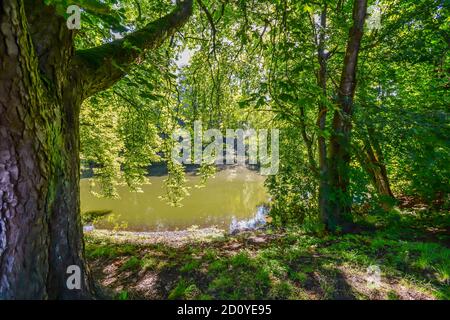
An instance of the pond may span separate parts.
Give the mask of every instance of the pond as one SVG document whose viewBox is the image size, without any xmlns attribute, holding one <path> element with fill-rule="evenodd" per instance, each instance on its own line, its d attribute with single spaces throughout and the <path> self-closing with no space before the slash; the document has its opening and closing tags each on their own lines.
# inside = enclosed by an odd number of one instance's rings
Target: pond
<svg viewBox="0 0 450 320">
<path fill-rule="evenodd" d="M 80 184 L 81 194 L 81 208 L 82 212 L 97 210 L 112 210 L 112 213 L 95 224 L 97 228 L 110 229 L 119 226 L 121 230 L 136 231 L 166 231 L 181 230 L 196 226 L 203 228 L 215 226 L 228 231 L 232 219 L 239 220 L 251 219 L 257 212 L 258 207 L 269 199 L 264 186 L 264 177 L 255 172 L 244 168 L 238 167 L 217 172 L 214 178 L 208 180 L 205 187 L 201 188 L 194 187 L 200 183 L 200 177 L 193 175 L 187 175 L 187 184 L 190 188 L 190 195 L 182 201 L 182 207 L 172 207 L 158 197 L 164 195 L 164 176 L 149 177 L 151 184 L 142 185 L 142 193 L 131 192 L 127 186 L 121 186 L 118 190 L 120 199 L 108 199 L 95 197 L 90 191 L 90 179 L 82 179 Z"/>
</svg>

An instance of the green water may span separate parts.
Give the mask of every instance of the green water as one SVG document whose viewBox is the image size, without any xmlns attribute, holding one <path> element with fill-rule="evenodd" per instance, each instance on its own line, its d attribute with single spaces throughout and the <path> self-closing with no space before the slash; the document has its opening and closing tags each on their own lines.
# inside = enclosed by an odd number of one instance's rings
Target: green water
<svg viewBox="0 0 450 320">
<path fill-rule="evenodd" d="M 88 179 L 81 179 L 81 212 L 93 210 L 113 210 L 112 215 L 95 224 L 97 228 L 111 229 L 119 225 L 121 230 L 138 231 L 153 231 L 182 230 L 195 225 L 201 228 L 215 226 L 227 230 L 233 216 L 239 220 L 251 218 L 255 215 L 257 206 L 267 201 L 268 196 L 263 185 L 265 178 L 257 173 L 244 168 L 237 168 L 219 171 L 214 178 L 210 178 L 204 188 L 195 188 L 199 181 L 199 176 L 187 176 L 190 195 L 182 201 L 182 207 L 172 207 L 158 197 L 164 194 L 163 185 L 164 177 L 150 177 L 151 184 L 141 186 L 143 193 L 132 192 L 126 187 L 119 187 L 120 199 L 110 199 L 98 198 L 91 194 Z"/>
</svg>

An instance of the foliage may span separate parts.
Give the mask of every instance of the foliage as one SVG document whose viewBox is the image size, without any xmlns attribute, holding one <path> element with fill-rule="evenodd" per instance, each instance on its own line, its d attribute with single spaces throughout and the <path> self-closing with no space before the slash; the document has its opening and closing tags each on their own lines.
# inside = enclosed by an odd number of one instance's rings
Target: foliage
<svg viewBox="0 0 450 320">
<path fill-rule="evenodd" d="M 194 13 L 187 26 L 158 48 L 146 53 L 146 57 L 112 88 L 95 96 L 84 103 L 81 115 L 82 162 L 85 169 L 92 170 L 104 196 L 117 196 L 116 186 L 125 183 L 139 192 L 139 185 L 147 182 L 148 168 L 151 163 L 166 162 L 169 174 L 166 180 L 166 195 L 161 199 L 177 207 L 189 193 L 184 176 L 185 167 L 170 162 L 170 151 L 174 143 L 170 133 L 179 128 L 193 129 L 194 121 L 202 120 L 204 130 L 212 128 L 281 128 L 280 173 L 266 180 L 271 196 L 271 215 L 275 224 L 299 223 L 319 216 L 319 184 L 323 179 L 319 155 L 319 139 L 327 141 L 333 136 L 332 112 L 336 111 L 339 82 L 353 7 L 352 1 L 273 1 L 203 1 L 203 7 L 195 3 Z M 448 8 L 441 0 L 404 1 L 385 0 L 378 3 L 382 12 L 380 29 L 365 28 L 357 72 L 357 87 L 352 118 L 349 200 L 333 190 L 327 197 L 331 201 L 338 199 L 352 204 L 357 212 L 366 208 L 388 209 L 394 203 L 380 190 L 372 169 L 386 169 L 386 174 L 382 177 L 396 196 L 412 195 L 426 201 L 448 207 L 450 154 L 448 116 Z M 169 11 L 171 6 L 163 1 L 121 1 L 97 2 L 106 11 L 86 10 L 87 26 L 76 36 L 77 48 L 87 48 L 124 35 Z M 320 49 L 326 57 L 326 84 L 320 84 Z M 214 167 L 203 165 L 198 172 L 202 175 L 201 187 L 214 172 Z M 320 27 L 320 13 L 327 13 L 327 28 Z M 323 127 L 318 125 L 323 108 L 327 115 Z M 375 150 L 373 164 L 366 159 L 368 150 Z M 326 35 L 321 43 L 320 36 L 322 32 Z"/>
<path fill-rule="evenodd" d="M 112 211 L 110 210 L 95 210 L 91 211 L 87 211 L 82 213 L 81 218 L 83 225 L 89 224 L 93 224 L 103 217 L 107 215 L 111 214 Z"/>
</svg>

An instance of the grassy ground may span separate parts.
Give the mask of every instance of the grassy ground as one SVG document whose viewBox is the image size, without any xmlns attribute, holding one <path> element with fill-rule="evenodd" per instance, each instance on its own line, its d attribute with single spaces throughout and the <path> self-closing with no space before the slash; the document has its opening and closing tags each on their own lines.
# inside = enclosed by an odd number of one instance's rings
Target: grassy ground
<svg viewBox="0 0 450 320">
<path fill-rule="evenodd" d="M 111 239 L 88 236 L 86 240 L 86 253 L 95 277 L 111 297 L 119 299 L 450 299 L 450 280 L 449 218 L 447 213 L 420 214 L 416 212 L 400 212 L 395 210 L 386 215 L 364 218 L 364 229 L 356 234 L 318 236 L 306 228 L 270 229 L 214 239 L 208 242 L 195 240 L 177 247 L 160 244 L 112 243 Z M 371 270 L 381 270 L 380 282 L 370 283 Z"/>
</svg>

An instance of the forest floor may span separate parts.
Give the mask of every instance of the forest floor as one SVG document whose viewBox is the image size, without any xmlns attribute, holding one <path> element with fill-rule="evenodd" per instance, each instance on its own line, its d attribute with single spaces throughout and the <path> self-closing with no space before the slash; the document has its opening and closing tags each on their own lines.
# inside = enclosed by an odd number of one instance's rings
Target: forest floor
<svg viewBox="0 0 450 320">
<path fill-rule="evenodd" d="M 190 237 L 181 242 L 171 241 L 142 242 L 132 238 L 125 242 L 122 236 L 118 238 L 105 233 L 94 233 L 86 235 L 86 254 L 95 278 L 109 297 L 117 299 L 450 299 L 450 220 L 447 213 L 433 213 L 398 209 L 382 216 L 365 217 L 365 223 L 371 225 L 370 231 L 340 235 L 317 235 L 304 227 L 284 229 L 274 228 L 231 235 L 204 237 Z"/>
</svg>

